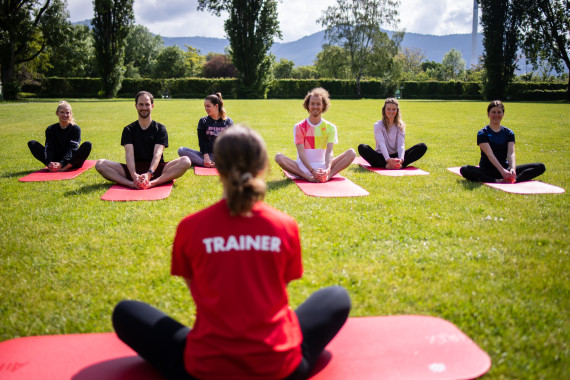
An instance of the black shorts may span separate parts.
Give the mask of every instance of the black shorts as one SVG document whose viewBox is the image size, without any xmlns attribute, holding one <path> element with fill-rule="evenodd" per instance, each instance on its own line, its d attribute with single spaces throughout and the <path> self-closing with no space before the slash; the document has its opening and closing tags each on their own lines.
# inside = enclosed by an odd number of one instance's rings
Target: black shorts
<svg viewBox="0 0 570 380">
<path fill-rule="evenodd" d="M 135 170 L 137 174 L 143 174 L 148 172 L 151 162 L 135 162 Z M 161 176 L 164 168 L 168 162 L 161 162 L 157 167 L 152 176 L 149 180 L 153 180 Z M 133 180 L 126 164 L 121 163 L 126 175 L 127 180 Z"/>
</svg>

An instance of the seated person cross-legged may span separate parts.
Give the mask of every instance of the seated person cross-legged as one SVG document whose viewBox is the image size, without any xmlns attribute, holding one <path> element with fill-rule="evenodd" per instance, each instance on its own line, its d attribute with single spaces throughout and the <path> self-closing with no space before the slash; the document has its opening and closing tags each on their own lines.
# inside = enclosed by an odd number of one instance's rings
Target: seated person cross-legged
<svg viewBox="0 0 570 380">
<path fill-rule="evenodd" d="M 377 121 L 374 125 L 374 135 L 376 143 L 376 148 L 372 149 L 369 145 L 361 144 L 358 147 L 359 154 L 373 167 L 389 169 L 402 169 L 423 157 L 427 150 L 426 144 L 422 143 L 417 144 L 406 150 L 405 147 L 405 124 L 402 120 L 398 101 L 394 98 L 389 98 L 385 100 L 382 110 L 382 120 Z"/>
<path fill-rule="evenodd" d="M 135 102 L 138 115 L 138 120 L 130 124 L 123 129 L 121 143 L 124 147 L 126 164 L 119 163 L 102 159 L 97 161 L 96 169 L 103 177 L 120 185 L 136 189 L 145 189 L 154 187 L 180 177 L 192 166 L 189 157 L 181 157 L 169 162 L 164 162 L 163 151 L 168 145 L 168 136 L 165 126 L 151 119 L 151 113 L 154 106 L 154 98 L 149 92 L 141 91 L 135 96 Z"/>
<path fill-rule="evenodd" d="M 65 101 L 61 101 L 56 110 L 59 122 L 49 126 L 45 131 L 45 146 L 35 140 L 29 140 L 28 146 L 33 156 L 43 164 L 52 172 L 65 172 L 74 169 L 81 168 L 91 152 L 92 145 L 88 140 L 80 145 L 81 137 L 81 130 L 74 119 L 71 105 Z"/>
<path fill-rule="evenodd" d="M 171 274 L 182 277 L 190 291 L 196 307 L 196 319 L 191 329 L 161 311 L 143 302 L 131 300 L 121 301 L 114 309 L 112 319 L 117 336 L 161 372 L 166 379 L 279 379 L 296 380 L 307 379 L 324 349 L 344 324 L 350 312 L 350 299 L 345 289 L 339 286 L 330 286 L 316 291 L 294 311 L 289 304 L 286 285 L 302 276 L 301 248 L 298 225 L 292 217 L 271 207 L 263 201 L 266 190 L 264 175 L 269 163 L 265 145 L 260 136 L 251 129 L 237 125 L 227 129 L 216 140 L 214 151 L 223 189 L 222 199 L 210 206 L 183 219 L 178 226 L 172 249 Z"/>
<path fill-rule="evenodd" d="M 460 167 L 460 172 L 463 177 L 469 180 L 479 182 L 486 182 L 511 183 L 528 181 L 544 173 L 546 169 L 543 163 L 536 163 L 516 165 L 515 150 L 515 136 L 512 130 L 501 125 L 505 109 L 503 103 L 498 100 L 494 100 L 488 106 L 487 111 L 489 119 L 489 124 L 477 133 L 477 144 L 479 145 L 481 152 L 479 167 L 468 165 Z"/>
<path fill-rule="evenodd" d="M 315 88 L 306 95 L 303 105 L 310 115 L 294 126 L 294 140 L 297 150 L 297 161 L 279 153 L 275 157 L 275 161 L 281 168 L 294 175 L 310 182 L 327 182 L 335 175 L 349 166 L 357 155 L 354 149 L 349 149 L 338 156 L 333 158 L 333 150 L 334 144 L 338 143 L 337 130 L 335 125 L 322 118 L 322 114 L 328 110 L 330 103 L 329 92 L 322 88 Z"/>
</svg>

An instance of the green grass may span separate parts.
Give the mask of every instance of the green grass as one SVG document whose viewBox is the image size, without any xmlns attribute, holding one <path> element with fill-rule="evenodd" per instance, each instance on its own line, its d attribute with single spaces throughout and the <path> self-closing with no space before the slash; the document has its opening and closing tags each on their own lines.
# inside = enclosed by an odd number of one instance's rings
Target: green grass
<svg viewBox="0 0 570 380">
<path fill-rule="evenodd" d="M 289 286 L 290 301 L 295 307 L 320 286 L 339 284 L 347 288 L 353 300 L 352 316 L 422 314 L 445 318 L 459 327 L 492 357 L 493 365 L 486 378 L 533 378 L 556 379 L 570 377 L 570 249 L 569 194 L 515 195 L 465 181 L 445 168 L 478 163 L 476 132 L 487 123 L 485 102 L 403 101 L 401 107 L 407 126 L 407 145 L 425 141 L 429 151 L 416 165 L 432 174 L 425 176 L 394 178 L 379 176 L 353 165 L 343 174 L 370 192 L 370 196 L 357 198 L 314 198 L 303 195 L 293 183 L 284 178 L 274 161 L 268 179 L 267 202 L 297 219 L 301 230 L 305 276 Z M 189 325 L 193 322 L 194 305 L 182 280 L 169 276 L 170 250 L 177 223 L 185 216 L 219 200 L 222 188 L 217 178 L 195 176 L 192 171 L 179 178 L 169 199 L 152 202 L 106 202 L 99 199 L 110 185 L 93 169 L 68 182 L 20 183 L 17 178 L 41 167 L 27 150 L 28 139 L 43 141 L 46 126 L 56 121 L 56 100 L 24 103 L 0 103 L 0 251 L 0 340 L 31 335 L 111 331 L 110 313 L 120 299 L 129 298 L 147 301 Z M 570 105 L 561 103 L 507 103 L 504 124 L 516 132 L 517 163 L 544 162 L 548 170 L 539 179 L 570 191 Z M 84 139 L 93 142 L 92 159 L 104 158 L 124 162 L 124 151 L 119 144 L 122 128 L 136 117 L 133 100 L 70 100 Z M 271 158 L 278 152 L 295 157 L 291 127 L 306 115 L 299 100 L 227 100 L 226 107 L 233 120 L 255 128 L 265 138 Z M 372 125 L 380 116 L 381 100 L 334 100 L 326 118 L 337 125 L 340 141 L 335 153 L 366 143 L 373 145 Z M 179 146 L 197 147 L 196 124 L 204 113 L 202 100 L 157 100 L 153 117 L 167 126 L 171 143 L 164 158 L 173 159 Z"/>
</svg>

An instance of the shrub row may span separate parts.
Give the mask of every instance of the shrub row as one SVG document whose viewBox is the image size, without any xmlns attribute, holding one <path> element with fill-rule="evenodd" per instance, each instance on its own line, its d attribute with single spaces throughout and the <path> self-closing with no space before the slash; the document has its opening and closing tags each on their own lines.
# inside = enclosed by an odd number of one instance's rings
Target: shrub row
<svg viewBox="0 0 570 380">
<path fill-rule="evenodd" d="M 476 82 L 461 82 L 457 81 L 437 82 L 436 81 L 420 82 L 408 81 L 401 84 L 401 97 L 411 99 L 482 99 L 482 83 Z"/>
<path fill-rule="evenodd" d="M 483 84 L 476 82 L 438 82 L 434 81 L 424 82 L 403 82 L 399 87 L 394 83 L 377 80 L 364 80 L 360 82 L 362 98 L 384 98 L 395 95 L 398 88 L 403 99 L 482 99 Z M 176 98 L 203 98 L 208 95 L 219 91 L 227 98 L 236 98 L 237 79 L 182 78 L 182 79 L 124 79 L 118 97 L 132 98 L 140 89 L 148 90 L 157 97 L 166 96 Z M 268 98 L 302 98 L 310 89 L 321 86 L 327 89 L 333 98 L 357 98 L 356 83 L 351 80 L 319 79 L 297 80 L 292 78 L 273 81 L 267 94 Z M 43 78 L 40 85 L 25 90 L 29 92 L 35 92 L 37 96 L 62 98 L 69 97 L 96 97 L 102 94 L 102 81 L 98 78 L 51 78 Z M 516 82 L 510 84 L 507 90 L 507 100 L 563 100 L 566 94 L 566 83 L 536 83 Z"/>
</svg>

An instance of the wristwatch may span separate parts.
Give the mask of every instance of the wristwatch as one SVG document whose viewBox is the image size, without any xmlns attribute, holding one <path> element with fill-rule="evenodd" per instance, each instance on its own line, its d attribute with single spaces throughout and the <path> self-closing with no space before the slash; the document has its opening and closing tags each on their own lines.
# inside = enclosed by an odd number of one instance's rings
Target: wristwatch
<svg viewBox="0 0 570 380">
<path fill-rule="evenodd" d="M 150 172 L 151 176 L 155 173 L 154 172 L 152 169 L 149 169 L 148 172 L 149 174 Z"/>
</svg>

